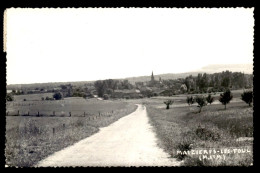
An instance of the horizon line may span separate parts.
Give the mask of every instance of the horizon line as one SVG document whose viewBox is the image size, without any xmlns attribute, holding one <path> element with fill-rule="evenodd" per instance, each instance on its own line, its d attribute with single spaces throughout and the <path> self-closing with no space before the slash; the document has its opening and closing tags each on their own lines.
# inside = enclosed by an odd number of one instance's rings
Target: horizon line
<svg viewBox="0 0 260 173">
<path fill-rule="evenodd" d="M 25 85 L 40 84 L 57 83 L 68 83 L 85 82 L 94 82 L 100 80 L 110 80 L 108 79 L 117 80 L 123 80 L 129 78 L 130 78 L 147 77 L 151 75 L 145 75 L 141 76 L 130 76 L 122 78 L 108 78 L 104 79 L 88 80 L 71 81 L 65 81 L 49 82 L 43 82 L 27 83 L 20 83 L 6 84 L 6 86 L 13 85 Z M 154 74 L 154 76 L 156 76 L 168 74 L 176 74 L 193 73 L 206 73 L 210 74 L 219 73 L 224 71 L 239 72 L 246 74 L 252 74 L 250 73 L 245 73 L 242 71 L 236 71 L 226 70 L 222 70 L 218 72 L 217 71 L 215 72 L 205 72 L 197 70 L 198 71 L 194 70 L 196 71 L 184 72 L 174 73 L 170 73 Z M 216 65 L 221 65 L 219 64 L 213 64 Z M 242 65 L 244 64 L 240 64 L 238 65 Z M 226 65 L 228 65 L 227 63 Z"/>
</svg>

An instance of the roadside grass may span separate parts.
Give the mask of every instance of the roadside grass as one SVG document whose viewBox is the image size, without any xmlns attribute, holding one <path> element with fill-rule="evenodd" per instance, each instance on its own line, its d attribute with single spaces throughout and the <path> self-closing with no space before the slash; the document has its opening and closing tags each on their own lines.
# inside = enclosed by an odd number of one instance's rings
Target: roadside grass
<svg viewBox="0 0 260 173">
<path fill-rule="evenodd" d="M 253 137 L 253 108 L 248 106 L 242 102 L 234 102 L 227 105 L 227 110 L 224 110 L 224 106 L 220 104 L 210 105 L 202 108 L 202 112 L 198 114 L 198 109 L 195 105 L 183 107 L 179 106 L 171 107 L 167 110 L 162 106 L 157 105 L 164 105 L 159 98 L 159 100 L 153 99 L 148 100 L 143 100 L 143 103 L 147 108 L 148 115 L 158 137 L 160 142 L 157 144 L 173 157 L 183 160 L 183 166 L 249 166 L 253 161 L 252 148 L 253 144 L 252 141 L 236 141 L 237 138 L 242 137 Z M 210 160 L 208 159 L 200 161 L 198 155 L 187 155 L 187 156 L 176 154 L 176 150 L 185 151 L 194 149 L 205 148 L 207 149 L 212 148 L 222 149 L 223 148 L 229 148 L 232 147 L 249 147 L 251 152 L 250 153 L 236 154 L 227 154 L 225 160 L 221 159 L 217 160 L 216 159 Z"/>
<path fill-rule="evenodd" d="M 102 101 L 94 103 L 91 108 L 93 114 L 86 115 L 85 117 L 78 117 L 74 116 L 70 117 L 61 117 L 57 116 L 51 117 L 19 116 L 6 116 L 6 147 L 5 149 L 6 165 L 10 166 L 27 167 L 34 166 L 39 161 L 45 158 L 51 154 L 71 145 L 80 140 L 90 136 L 99 131 L 99 128 L 107 126 L 122 117 L 129 114 L 134 111 L 135 111 L 137 106 L 129 103 L 121 102 L 120 103 L 111 101 L 106 104 Z M 104 113 L 99 115 L 99 107 L 102 107 L 102 112 L 111 112 L 109 113 Z M 113 109 L 113 114 L 111 111 Z"/>
</svg>

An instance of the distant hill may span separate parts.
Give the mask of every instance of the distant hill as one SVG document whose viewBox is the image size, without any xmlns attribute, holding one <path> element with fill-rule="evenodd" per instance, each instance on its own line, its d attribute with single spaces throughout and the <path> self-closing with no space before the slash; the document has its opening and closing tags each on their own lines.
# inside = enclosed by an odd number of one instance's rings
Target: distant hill
<svg viewBox="0 0 260 173">
<path fill-rule="evenodd" d="M 252 74 L 253 72 L 253 65 L 251 64 L 213 64 L 215 65 L 210 65 L 203 67 L 200 69 L 194 71 L 182 73 L 176 73 L 158 74 L 154 74 L 155 80 L 159 80 L 159 76 L 163 80 L 171 79 L 184 78 L 190 75 L 195 76 L 197 76 L 199 72 L 200 73 L 207 73 L 209 74 L 216 73 L 228 70 L 234 72 L 243 72 L 246 74 Z M 68 84 L 70 83 L 74 85 L 83 85 L 87 83 L 94 83 L 94 81 L 80 81 L 76 82 L 60 82 L 36 84 L 19 84 L 7 85 L 8 89 L 25 87 L 49 86 L 56 87 L 61 85 L 62 84 Z M 151 73 L 146 76 L 130 77 L 118 79 L 120 80 L 127 79 L 130 83 L 135 84 L 135 82 L 143 82 L 150 81 L 151 79 Z"/>
<path fill-rule="evenodd" d="M 162 80 L 173 79 L 184 78 L 190 75 L 196 76 L 197 74 L 198 76 L 198 72 L 189 72 L 185 73 L 172 73 L 162 74 L 154 75 L 155 80 L 159 80 L 160 76 Z M 123 78 L 129 81 L 130 83 L 134 84 L 136 82 L 146 82 L 151 80 L 151 75 L 149 75 L 145 76 L 133 77 Z"/>
<path fill-rule="evenodd" d="M 244 72 L 246 74 L 252 74 L 253 72 L 253 64 L 215 64 L 213 65 L 209 65 L 197 70 L 196 71 L 196 72 L 200 72 L 213 73 L 220 72 L 228 70 L 234 72 Z"/>
<path fill-rule="evenodd" d="M 161 77 L 161 79 L 166 79 L 164 80 L 171 79 L 184 78 L 190 75 L 195 76 L 197 76 L 199 72 L 200 73 L 207 73 L 209 74 L 216 73 L 228 70 L 228 71 L 235 72 L 243 72 L 246 74 L 252 74 L 253 72 L 253 65 L 251 64 L 213 64 L 215 65 L 210 65 L 203 67 L 200 69 L 194 71 L 182 73 L 172 73 L 153 75 L 155 76 L 155 80 L 159 80 L 159 77 Z M 141 82 L 151 81 L 151 76 L 149 75 L 145 76 L 133 77 L 124 78 L 127 79 L 130 83 Z"/>
</svg>

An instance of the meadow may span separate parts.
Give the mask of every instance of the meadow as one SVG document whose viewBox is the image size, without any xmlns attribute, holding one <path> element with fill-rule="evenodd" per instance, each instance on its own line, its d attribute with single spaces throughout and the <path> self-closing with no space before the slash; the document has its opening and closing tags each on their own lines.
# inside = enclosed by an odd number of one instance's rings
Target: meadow
<svg viewBox="0 0 260 173">
<path fill-rule="evenodd" d="M 211 94 L 215 100 L 213 104 L 203 107 L 201 113 L 197 113 L 199 109 L 195 103 L 190 106 L 186 103 L 187 94 L 176 95 L 169 97 L 154 97 L 141 99 L 117 100 L 111 100 L 85 99 L 77 97 L 72 97 L 54 101 L 44 100 L 40 99 L 47 96 L 51 97 L 52 93 L 24 95 L 15 96 L 14 102 L 7 102 L 6 131 L 6 148 L 5 152 L 6 160 L 6 164 L 12 166 L 27 167 L 32 166 L 49 155 L 66 147 L 99 131 L 99 128 L 107 126 L 122 117 L 134 111 L 137 103 L 146 105 L 148 116 L 158 138 L 158 145 L 173 157 L 181 161 L 183 166 L 248 166 L 252 164 L 253 160 L 252 148 L 253 144 L 253 107 L 250 107 L 239 98 L 243 90 L 232 91 L 234 98 L 225 110 L 223 105 L 218 100 L 220 93 Z M 245 147 L 250 148 L 251 153 L 227 154 L 225 159 L 200 160 L 197 155 L 183 155 L 177 154 L 177 151 L 189 151 L 203 148 L 204 149 L 214 148 L 218 149 L 233 148 Z M 174 102 L 167 111 L 166 106 L 163 102 L 169 99 L 174 100 Z M 241 139 L 250 139 L 248 140 L 239 140 Z"/>
<path fill-rule="evenodd" d="M 182 95 L 171 97 L 154 97 L 150 99 L 144 99 L 142 102 L 147 108 L 148 115 L 150 119 L 150 123 L 152 124 L 159 139 L 158 145 L 173 157 L 181 161 L 183 166 L 250 166 L 253 162 L 253 156 L 252 152 L 253 140 L 253 108 L 249 106 L 241 100 L 240 101 L 241 90 L 233 92 L 234 99 L 231 103 L 227 105 L 227 109 L 225 110 L 223 105 L 221 105 L 217 99 L 219 94 L 213 95 L 215 99 L 214 104 L 203 107 L 201 113 L 198 113 L 198 108 L 196 104 L 189 106 L 186 102 L 186 96 Z M 204 159 L 200 160 L 198 155 L 188 155 L 177 153 L 177 151 L 187 151 L 212 148 L 215 149 L 239 148 L 243 147 L 249 148 L 250 153 L 243 153 L 237 154 L 231 153 L 225 155 L 225 159 Z M 166 110 L 166 105 L 162 102 L 168 99 L 174 100 L 173 106 L 172 104 L 169 110 Z M 239 140 L 241 139 L 247 139 L 245 140 Z"/>
<path fill-rule="evenodd" d="M 90 99 L 86 100 L 82 98 L 66 98 L 63 100 L 49 101 L 45 100 L 41 100 L 42 95 L 32 95 L 34 96 L 26 95 L 15 96 L 15 101 L 7 103 L 7 110 L 10 113 L 6 117 L 6 150 L 5 148 L 6 165 L 12 166 L 27 167 L 32 166 L 49 155 L 66 147 L 71 145 L 80 140 L 90 136 L 99 131 L 99 128 L 107 126 L 122 117 L 129 114 L 135 110 L 137 106 L 131 103 L 127 103 L 121 100 L 104 100 Z M 26 97 L 26 101 L 22 100 Z M 19 117 L 17 114 L 19 109 Z M 38 117 L 38 111 L 40 112 Z M 30 112 L 28 116 L 28 111 Z"/>
</svg>

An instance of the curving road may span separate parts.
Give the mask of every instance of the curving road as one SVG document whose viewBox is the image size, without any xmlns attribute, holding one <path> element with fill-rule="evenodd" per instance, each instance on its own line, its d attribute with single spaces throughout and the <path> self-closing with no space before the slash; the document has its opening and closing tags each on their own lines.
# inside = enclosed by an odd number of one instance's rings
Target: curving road
<svg viewBox="0 0 260 173">
<path fill-rule="evenodd" d="M 82 140 L 75 144 L 62 150 L 57 152 L 43 160 L 39 162 L 36 166 L 45 167 L 79 166 L 154 166 L 177 166 L 180 164 L 174 159 L 168 157 L 170 156 L 157 146 L 156 141 L 157 140 L 151 126 L 148 122 L 149 120 L 146 111 L 146 107 L 142 105 L 139 105 L 136 111 L 120 119 L 107 127 L 101 128 L 99 132 L 87 138 Z"/>
</svg>

